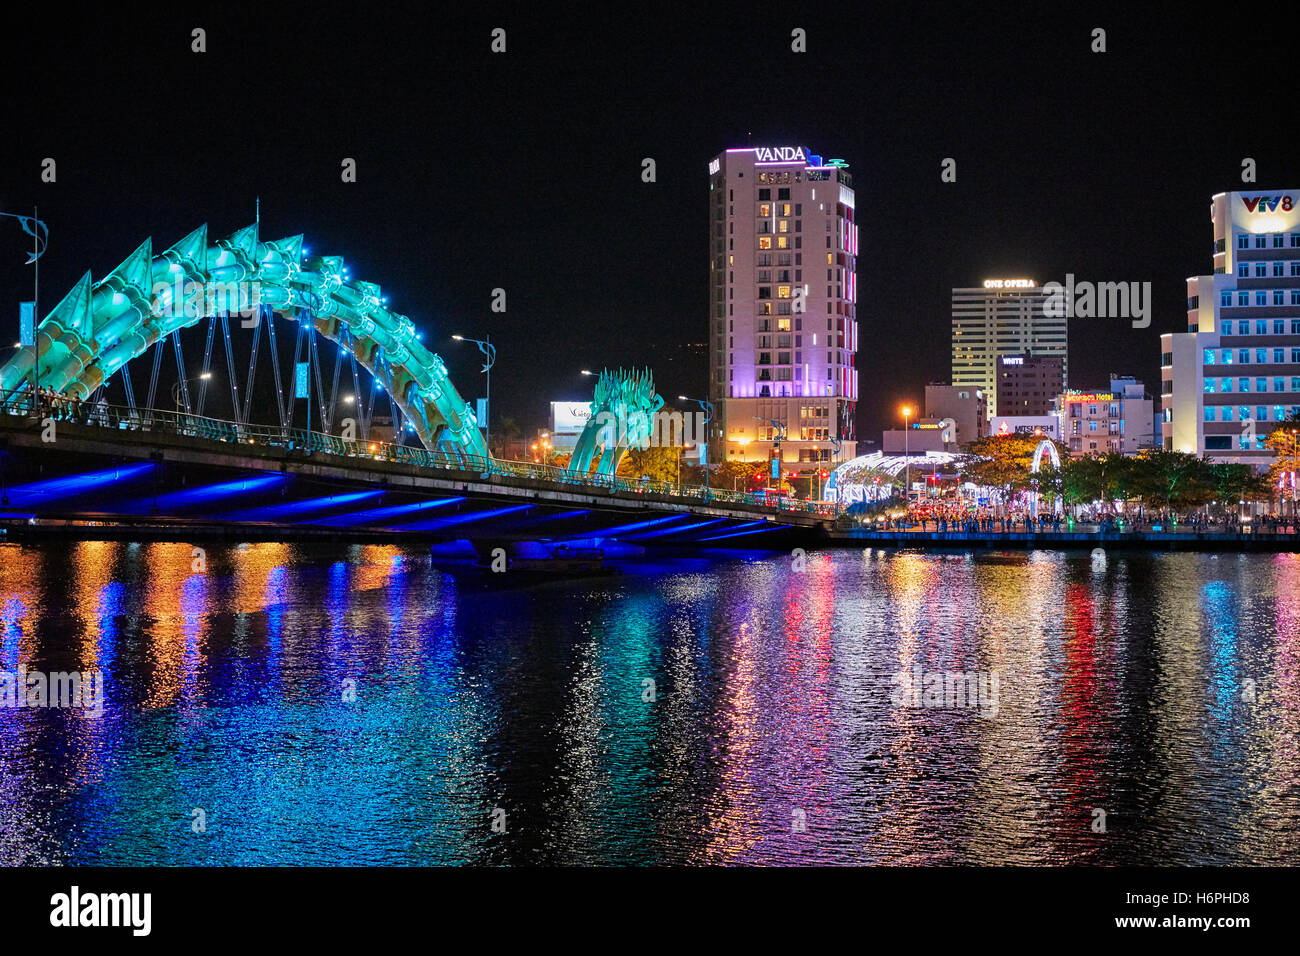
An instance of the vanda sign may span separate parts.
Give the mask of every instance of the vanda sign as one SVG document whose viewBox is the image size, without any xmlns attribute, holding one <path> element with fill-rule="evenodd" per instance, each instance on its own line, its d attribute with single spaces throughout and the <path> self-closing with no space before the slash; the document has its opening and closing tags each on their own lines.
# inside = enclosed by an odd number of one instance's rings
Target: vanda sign
<svg viewBox="0 0 1300 956">
<path fill-rule="evenodd" d="M 807 161 L 804 149 L 800 147 L 759 147 L 755 149 L 757 162 L 784 162 Z"/>
</svg>

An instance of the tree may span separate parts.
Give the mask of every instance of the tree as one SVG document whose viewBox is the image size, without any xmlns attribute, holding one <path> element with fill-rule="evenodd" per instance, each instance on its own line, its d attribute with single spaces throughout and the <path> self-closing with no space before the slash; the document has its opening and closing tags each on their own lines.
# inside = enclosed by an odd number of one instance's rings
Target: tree
<svg viewBox="0 0 1300 956">
<path fill-rule="evenodd" d="M 1066 502 L 1072 504 L 1083 504 L 1099 501 L 1110 503 L 1122 503 L 1132 496 L 1138 467 L 1134 460 L 1115 451 L 1102 456 L 1094 455 L 1067 460 L 1063 467 L 1063 485 Z"/>
<path fill-rule="evenodd" d="M 499 457 L 508 457 L 511 445 L 519 440 L 523 434 L 521 427 L 515 418 L 507 416 L 498 421 L 492 435 L 493 453 Z"/>
<path fill-rule="evenodd" d="M 1248 501 L 1266 500 L 1271 497 L 1271 489 L 1268 477 L 1256 474 L 1251 465 L 1240 463 L 1214 463 L 1209 466 L 1209 482 L 1218 500 L 1233 503 Z"/>
<path fill-rule="evenodd" d="M 1031 471 L 1034 454 L 1042 439 L 1036 436 L 1019 434 L 991 435 L 971 442 L 968 448 L 969 453 L 962 467 L 963 474 L 978 484 L 998 490 L 1004 500 L 1017 491 L 1032 488 Z M 1064 449 L 1058 445 L 1058 453 L 1063 455 Z"/>
<path fill-rule="evenodd" d="M 621 477 L 637 478 L 646 477 L 656 481 L 675 482 L 678 477 L 678 460 L 681 451 L 680 447 L 662 446 L 652 446 L 644 448 L 632 447 L 628 449 L 619 463 L 617 474 Z"/>
<path fill-rule="evenodd" d="M 637 479 L 647 477 L 652 480 L 672 483 L 678 481 L 680 474 L 680 460 L 683 450 L 680 417 L 675 430 L 669 425 L 664 432 L 675 431 L 675 433 L 656 433 L 653 418 L 644 439 L 644 447 L 639 447 L 637 436 L 630 436 L 631 443 L 619 463 L 617 476 Z M 659 411 L 664 421 L 669 421 L 676 410 L 666 405 Z"/>
<path fill-rule="evenodd" d="M 1149 507 L 1166 509 L 1196 507 L 1213 499 L 1215 494 L 1209 460 L 1189 453 L 1153 448 L 1142 451 L 1136 460 L 1133 476 L 1133 490 Z"/>
<path fill-rule="evenodd" d="M 1282 500 L 1291 499 L 1294 511 L 1296 474 L 1300 469 L 1300 417 L 1292 416 L 1286 423 L 1273 429 L 1265 439 L 1265 444 L 1273 453 L 1275 457 L 1268 470 L 1267 481 L 1271 489 L 1277 489 Z"/>
<path fill-rule="evenodd" d="M 1040 463 L 1039 471 L 1033 480 L 1042 503 L 1051 508 L 1059 498 L 1064 499 L 1064 490 L 1065 468 L 1069 461 L 1064 463 L 1062 468 L 1058 468 L 1049 461 Z"/>
<path fill-rule="evenodd" d="M 765 462 L 741 461 L 729 460 L 710 468 L 715 488 L 726 490 L 731 489 L 747 491 L 757 486 L 765 486 L 770 466 Z"/>
</svg>

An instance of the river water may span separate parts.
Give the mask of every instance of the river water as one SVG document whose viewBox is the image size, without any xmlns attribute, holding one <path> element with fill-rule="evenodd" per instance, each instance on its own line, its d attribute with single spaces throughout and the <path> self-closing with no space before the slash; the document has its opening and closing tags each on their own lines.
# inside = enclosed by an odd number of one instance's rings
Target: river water
<svg viewBox="0 0 1300 956">
<path fill-rule="evenodd" d="M 0 681 L 74 670 L 103 676 L 100 704 L 61 708 L 0 704 L 0 864 L 1125 864 L 1300 864 L 1300 556 L 842 550 L 799 556 L 730 553 L 627 565 L 618 577 L 489 589 L 434 564 L 423 547 L 267 544 L 208 546 L 90 542 L 0 546 Z"/>
</svg>

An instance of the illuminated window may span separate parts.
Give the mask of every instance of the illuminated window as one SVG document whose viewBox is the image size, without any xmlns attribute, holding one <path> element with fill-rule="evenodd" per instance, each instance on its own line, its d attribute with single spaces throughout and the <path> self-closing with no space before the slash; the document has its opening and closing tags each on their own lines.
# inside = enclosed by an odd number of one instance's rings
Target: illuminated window
<svg viewBox="0 0 1300 956">
<path fill-rule="evenodd" d="M 760 206 L 760 216 L 767 217 L 771 215 L 771 205 L 767 203 L 761 203 Z"/>
<path fill-rule="evenodd" d="M 778 286 L 778 298 L 785 299 L 790 298 L 791 287 L 787 285 Z"/>
<path fill-rule="evenodd" d="M 770 250 L 772 247 L 772 240 L 770 236 L 763 236 L 759 238 L 759 250 Z"/>
<path fill-rule="evenodd" d="M 784 249 L 788 248 L 788 238 L 785 236 L 777 236 L 777 249 Z"/>
</svg>

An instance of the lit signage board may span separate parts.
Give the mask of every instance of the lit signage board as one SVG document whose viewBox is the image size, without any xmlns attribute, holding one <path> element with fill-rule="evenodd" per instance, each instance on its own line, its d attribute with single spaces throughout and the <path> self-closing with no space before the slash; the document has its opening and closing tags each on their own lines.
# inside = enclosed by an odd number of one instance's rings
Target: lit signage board
<svg viewBox="0 0 1300 956">
<path fill-rule="evenodd" d="M 709 162 L 709 174 L 712 175 L 717 174 L 720 170 L 720 160 L 715 158 Z"/>
<path fill-rule="evenodd" d="M 1291 212 L 1295 205 L 1295 200 L 1290 195 L 1241 197 L 1247 211 L 1252 213 L 1261 212 L 1274 212 L 1278 211 Z"/>
<path fill-rule="evenodd" d="M 551 402 L 551 431 L 556 434 L 578 434 L 584 429 L 591 415 L 591 402 Z"/>
<path fill-rule="evenodd" d="M 1002 356 L 1001 361 L 1002 365 L 1022 366 L 1024 363 L 1024 358 L 1021 356 Z"/>
<path fill-rule="evenodd" d="M 27 347 L 35 345 L 35 301 L 25 301 L 20 303 L 20 346 Z"/>
<path fill-rule="evenodd" d="M 1116 400 L 1113 393 L 1066 393 L 1062 397 L 1066 403 L 1095 402 L 1108 402 Z"/>
<path fill-rule="evenodd" d="M 803 147 L 757 147 L 755 151 L 757 162 L 806 162 L 807 160 Z"/>
<path fill-rule="evenodd" d="M 994 289 L 1035 288 L 1036 284 L 1035 280 L 1029 279 L 985 279 L 982 286 L 987 289 Z"/>
</svg>

